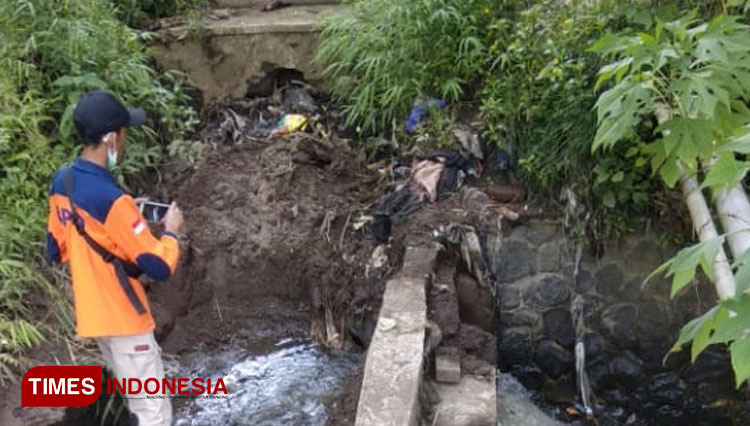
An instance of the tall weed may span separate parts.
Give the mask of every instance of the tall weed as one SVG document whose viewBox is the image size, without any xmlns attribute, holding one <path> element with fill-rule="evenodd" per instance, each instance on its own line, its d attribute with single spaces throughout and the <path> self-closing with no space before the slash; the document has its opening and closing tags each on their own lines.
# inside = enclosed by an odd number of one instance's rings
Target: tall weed
<svg viewBox="0 0 750 426">
<path fill-rule="evenodd" d="M 182 88 L 180 75 L 171 74 L 161 75 L 154 70 L 150 57 L 142 42 L 145 34 L 131 29 L 117 19 L 115 10 L 109 2 L 94 0 L 6 0 L 0 3 L 0 382 L 9 377 L 10 367 L 17 362 L 23 351 L 37 344 L 42 339 L 40 315 L 31 308 L 29 296 L 34 288 L 39 289 L 59 300 L 64 296 L 46 281 L 51 274 L 42 258 L 47 212 L 47 197 L 51 176 L 60 165 L 72 159 L 76 152 L 76 138 L 72 121 L 72 112 L 76 101 L 89 89 L 104 88 L 113 91 L 126 103 L 144 106 L 151 118 L 149 126 L 130 133 L 128 154 L 121 168 L 120 179 L 126 183 L 126 177 L 158 165 L 168 157 L 166 141 L 171 144 L 170 152 L 186 152 L 179 147 L 190 133 L 197 121 L 196 114 L 188 105 L 189 100 Z"/>
</svg>

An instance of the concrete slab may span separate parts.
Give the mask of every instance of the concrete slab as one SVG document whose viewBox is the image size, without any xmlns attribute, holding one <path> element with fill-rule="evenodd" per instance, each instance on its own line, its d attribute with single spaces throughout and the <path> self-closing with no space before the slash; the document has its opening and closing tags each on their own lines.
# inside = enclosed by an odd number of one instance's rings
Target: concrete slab
<svg viewBox="0 0 750 426">
<path fill-rule="evenodd" d="M 380 314 L 374 335 L 369 348 L 355 422 L 355 426 L 416 426 L 419 418 L 419 390 L 422 378 L 426 314 L 426 279 L 398 278 L 387 283 Z"/>
<path fill-rule="evenodd" d="M 214 6 L 221 8 L 253 8 L 260 9 L 273 0 L 215 0 Z M 309 5 L 332 4 L 340 3 L 338 0 L 282 0 L 289 5 Z"/>
<path fill-rule="evenodd" d="M 491 379 L 483 379 L 470 376 L 463 376 L 459 384 L 436 384 L 440 400 L 435 410 L 436 419 L 433 424 L 437 426 L 497 426 L 497 398 L 494 374 Z"/>
<path fill-rule="evenodd" d="M 343 13 L 349 10 L 346 6 L 327 4 L 329 5 L 308 5 L 288 7 L 268 12 L 263 12 L 253 9 L 239 9 L 227 19 L 210 19 L 204 20 L 204 32 L 208 36 L 286 33 L 301 32 L 306 33 L 317 32 L 320 27 L 320 21 L 322 17 L 335 13 Z"/>
<path fill-rule="evenodd" d="M 442 383 L 458 383 L 461 379 L 461 352 L 459 348 L 455 347 L 440 347 L 436 350 L 435 359 L 435 380 Z"/>
<path fill-rule="evenodd" d="M 432 274 L 435 270 L 438 254 L 443 247 L 437 243 L 415 247 L 410 246 L 406 248 L 404 256 L 402 269 L 399 276 L 424 278 L 427 274 Z"/>
</svg>

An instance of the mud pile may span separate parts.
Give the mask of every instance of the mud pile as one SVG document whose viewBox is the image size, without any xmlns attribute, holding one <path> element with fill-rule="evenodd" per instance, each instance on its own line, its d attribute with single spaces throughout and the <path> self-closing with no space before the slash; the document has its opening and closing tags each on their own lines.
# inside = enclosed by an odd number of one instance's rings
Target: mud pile
<svg viewBox="0 0 750 426">
<path fill-rule="evenodd" d="M 165 186 L 165 196 L 178 202 L 185 213 L 186 229 L 182 255 L 177 274 L 165 285 L 154 286 L 151 298 L 158 326 L 157 336 L 163 339 L 164 351 L 176 354 L 197 344 L 214 345 L 223 341 L 255 318 L 273 319 L 284 314 L 278 310 L 278 300 L 294 303 L 299 311 L 309 311 L 311 336 L 317 341 L 336 347 L 350 346 L 347 330 L 365 330 L 378 312 L 380 293 L 376 279 L 365 278 L 365 267 L 373 247 L 364 233 L 352 231 L 351 222 L 360 211 L 365 211 L 376 197 L 375 182 L 345 143 L 321 139 L 309 134 L 298 133 L 221 147 L 210 153 L 195 170 L 185 171 L 169 179 Z M 279 327 L 294 327 L 287 321 L 279 321 Z"/>
</svg>

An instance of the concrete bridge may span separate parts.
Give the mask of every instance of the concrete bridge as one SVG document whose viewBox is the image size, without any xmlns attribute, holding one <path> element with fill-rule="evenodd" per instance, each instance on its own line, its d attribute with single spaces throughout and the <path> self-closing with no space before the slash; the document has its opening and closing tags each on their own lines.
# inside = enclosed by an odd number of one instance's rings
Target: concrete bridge
<svg viewBox="0 0 750 426">
<path fill-rule="evenodd" d="M 290 6 L 267 12 L 261 10 L 267 0 L 218 0 L 216 9 L 204 16 L 201 26 L 192 28 L 188 25 L 167 26 L 161 30 L 162 42 L 155 47 L 155 55 L 159 64 L 166 69 L 177 69 L 186 73 L 191 83 L 202 91 L 204 101 L 209 102 L 225 95 L 237 98 L 243 98 L 253 89 L 263 85 L 268 74 L 281 70 L 296 70 L 302 73 L 305 80 L 315 83 L 321 83 L 320 69 L 313 62 L 321 19 L 325 16 L 335 13 L 346 13 L 350 9 L 334 0 L 285 0 Z"/>
</svg>

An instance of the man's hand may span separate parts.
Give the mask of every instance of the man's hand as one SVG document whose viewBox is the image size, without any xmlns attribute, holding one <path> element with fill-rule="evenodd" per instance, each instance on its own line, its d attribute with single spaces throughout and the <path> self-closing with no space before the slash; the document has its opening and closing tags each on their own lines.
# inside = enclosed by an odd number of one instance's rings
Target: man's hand
<svg viewBox="0 0 750 426">
<path fill-rule="evenodd" d="M 178 234 L 183 224 L 183 214 L 181 210 L 177 206 L 176 202 L 172 202 L 167 212 L 164 217 L 163 221 L 165 228 L 165 230 L 175 234 Z"/>
</svg>

